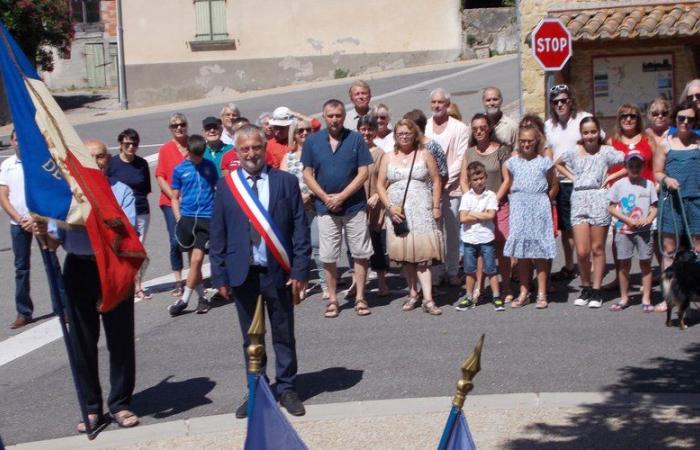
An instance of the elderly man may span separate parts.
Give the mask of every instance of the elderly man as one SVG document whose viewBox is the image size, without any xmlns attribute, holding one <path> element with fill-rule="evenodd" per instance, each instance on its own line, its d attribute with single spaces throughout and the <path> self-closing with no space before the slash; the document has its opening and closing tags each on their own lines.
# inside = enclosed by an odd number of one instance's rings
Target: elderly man
<svg viewBox="0 0 700 450">
<path fill-rule="evenodd" d="M 206 140 L 206 145 L 204 157 L 214 163 L 219 176 L 221 176 L 222 158 L 223 160 L 224 155 L 232 149 L 232 145 L 223 143 L 221 139 L 223 129 L 221 120 L 211 116 L 204 119 L 202 123 L 204 136 Z"/>
<path fill-rule="evenodd" d="M 10 324 L 10 329 L 16 329 L 31 323 L 33 314 L 33 304 L 30 294 L 30 263 L 33 220 L 28 210 L 25 199 L 24 176 L 23 168 L 19 153 L 15 129 L 11 131 L 10 143 L 15 153 L 3 161 L 0 167 L 0 205 L 10 218 L 10 227 L 15 269 L 15 303 L 17 314 L 15 321 Z"/>
<path fill-rule="evenodd" d="M 295 390 L 297 359 L 294 332 L 294 296 L 303 296 L 307 283 L 311 250 L 309 229 L 297 177 L 265 164 L 265 135 L 258 127 L 247 125 L 236 131 L 235 141 L 241 167 L 226 178 L 222 178 L 217 186 L 211 223 L 211 245 L 210 252 L 212 284 L 226 299 L 233 293 L 243 339 L 244 358 L 249 341 L 247 332 L 253 317 L 258 296 L 262 295 L 266 303 L 276 361 L 276 390 L 280 403 L 290 414 L 298 416 L 305 414 L 305 409 Z M 236 411 L 236 417 L 243 418 L 247 416 L 247 398 Z M 273 248 L 268 247 L 267 242 L 273 242 Z"/>
<path fill-rule="evenodd" d="M 294 113 L 288 108 L 284 106 L 280 106 L 274 110 L 268 124 L 272 127 L 272 133 L 273 137 L 267 141 L 266 148 L 266 153 L 267 163 L 275 168 L 279 168 L 282 160 L 289 149 L 288 142 L 289 128 L 295 120 Z"/>
<path fill-rule="evenodd" d="M 241 116 L 241 114 L 239 109 L 235 103 L 229 103 L 222 108 L 220 116 L 223 126 L 223 132 L 221 137 L 222 143 L 229 145 L 233 145 L 233 137 L 234 133 L 233 124 L 235 119 Z"/>
<path fill-rule="evenodd" d="M 349 87 L 349 97 L 354 106 L 353 109 L 348 111 L 344 120 L 344 127 L 353 131 L 357 130 L 357 125 L 359 118 L 369 113 L 370 109 L 369 105 L 371 100 L 371 91 L 369 86 L 364 80 L 357 80 Z"/>
<path fill-rule="evenodd" d="M 442 215 L 444 223 L 446 246 L 446 264 L 435 267 L 433 274 L 433 284 L 438 285 L 444 277 L 445 270 L 447 279 L 451 286 L 458 286 L 462 284 L 458 276 L 459 254 L 460 241 L 459 236 L 460 225 L 458 209 L 461 195 L 459 180 L 463 156 L 468 146 L 469 130 L 465 124 L 449 116 L 446 110 L 450 104 L 450 94 L 440 87 L 430 93 L 430 104 L 433 115 L 428 121 L 425 131 L 425 136 L 437 142 L 445 152 L 448 168 L 448 179 L 443 192 L 442 205 Z"/>
<path fill-rule="evenodd" d="M 98 343 L 100 335 L 100 317 L 103 325 L 109 356 L 110 391 L 108 401 L 110 416 L 122 427 L 133 427 L 139 423 L 139 418 L 129 409 L 135 384 L 135 353 L 133 293 L 129 295 L 114 308 L 108 312 L 100 314 L 96 308 L 101 295 L 101 284 L 93 250 L 87 233 L 82 226 L 65 230 L 57 228 L 56 222 L 51 221 L 48 225 L 36 224 L 35 229 L 38 235 L 48 233 L 49 248 L 55 248 L 61 242 L 66 252 L 62 275 L 69 308 L 71 344 L 74 348 L 79 382 L 83 388 L 91 429 L 99 428 L 107 419 L 103 412 L 103 401 L 98 368 Z M 131 189 L 123 183 L 111 180 L 112 192 L 133 227 L 136 223 L 135 200 Z M 88 139 L 85 144 L 96 161 L 98 168 L 105 172 L 111 157 L 104 142 Z M 77 428 L 78 432 L 86 433 L 86 425 L 81 422 Z"/>
<path fill-rule="evenodd" d="M 504 114 L 501 110 L 503 101 L 502 94 L 499 88 L 491 86 L 484 89 L 482 93 L 482 101 L 485 113 L 489 116 L 494 127 L 496 137 L 500 142 L 514 149 L 518 133 L 518 123 Z"/>
<path fill-rule="evenodd" d="M 303 146 L 301 160 L 304 166 L 303 177 L 305 183 L 316 197 L 315 205 L 318 216 L 319 234 L 319 259 L 323 262 L 329 295 L 329 300 L 324 317 L 333 318 L 338 316 L 339 310 L 336 296 L 337 274 L 337 263 L 341 252 L 342 236 L 345 235 L 354 263 L 356 290 L 355 308 L 358 315 L 364 316 L 371 314 L 365 296 L 365 287 L 369 257 L 373 254 L 365 209 L 367 205 L 364 184 L 368 177 L 368 166 L 374 162 L 362 135 L 344 127 L 345 111 L 343 103 L 334 99 L 326 102 L 323 107 L 323 115 L 327 128 L 309 136 Z"/>
</svg>

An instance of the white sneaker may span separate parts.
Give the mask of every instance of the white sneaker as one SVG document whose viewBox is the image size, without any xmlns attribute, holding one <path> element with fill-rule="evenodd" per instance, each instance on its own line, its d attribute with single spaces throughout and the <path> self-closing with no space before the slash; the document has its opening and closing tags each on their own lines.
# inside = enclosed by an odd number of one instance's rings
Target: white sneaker
<svg viewBox="0 0 700 450">
<path fill-rule="evenodd" d="M 589 305 L 589 302 L 591 298 L 591 288 L 589 287 L 582 287 L 580 294 L 579 292 L 579 297 L 574 301 L 574 305 L 577 306 L 585 306 Z"/>
<path fill-rule="evenodd" d="M 588 301 L 588 307 L 591 308 L 600 308 L 602 305 L 602 300 L 595 299 Z"/>
</svg>

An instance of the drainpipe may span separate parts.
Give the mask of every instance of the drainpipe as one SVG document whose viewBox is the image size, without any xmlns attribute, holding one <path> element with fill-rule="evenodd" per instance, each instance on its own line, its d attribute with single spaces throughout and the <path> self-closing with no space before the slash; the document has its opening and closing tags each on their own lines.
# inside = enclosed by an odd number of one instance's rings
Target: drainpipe
<svg viewBox="0 0 700 450">
<path fill-rule="evenodd" d="M 123 30 L 123 24 L 121 0 L 116 0 L 117 30 L 117 47 L 118 69 L 118 92 L 120 105 L 122 109 L 128 109 L 128 102 L 126 88 L 126 81 L 125 68 L 124 53 Z"/>
<path fill-rule="evenodd" d="M 522 43 L 522 33 L 521 26 L 522 28 L 521 17 L 521 0 L 517 0 L 515 4 L 516 10 L 516 19 L 518 34 L 518 82 L 519 108 L 520 117 L 522 117 L 524 113 L 524 103 L 522 87 L 522 50 L 523 52 Z"/>
</svg>

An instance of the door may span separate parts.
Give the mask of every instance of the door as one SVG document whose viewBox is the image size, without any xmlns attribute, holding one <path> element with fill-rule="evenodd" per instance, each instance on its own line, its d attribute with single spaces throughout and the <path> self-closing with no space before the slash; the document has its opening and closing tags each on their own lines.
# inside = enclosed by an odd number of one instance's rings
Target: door
<svg viewBox="0 0 700 450">
<path fill-rule="evenodd" d="M 87 76 L 87 83 L 89 88 L 101 88 L 106 86 L 106 77 L 104 51 L 103 43 L 99 42 L 97 43 L 86 43 L 85 48 Z"/>
</svg>

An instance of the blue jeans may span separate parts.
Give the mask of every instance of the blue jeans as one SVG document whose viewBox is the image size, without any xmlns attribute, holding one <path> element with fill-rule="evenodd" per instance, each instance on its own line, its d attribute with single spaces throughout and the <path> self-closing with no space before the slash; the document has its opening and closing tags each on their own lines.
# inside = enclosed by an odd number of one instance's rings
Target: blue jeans
<svg viewBox="0 0 700 450">
<path fill-rule="evenodd" d="M 18 314 L 26 317 L 31 317 L 33 313 L 33 303 L 30 296 L 30 262 L 32 238 L 32 233 L 24 231 L 19 225 L 11 225 L 11 229 L 12 247 L 14 255 L 15 275 L 15 297 L 16 309 Z"/>
<path fill-rule="evenodd" d="M 481 244 L 471 244 L 463 242 L 464 260 L 464 272 L 468 275 L 472 275 L 476 273 L 477 269 L 477 258 L 480 254 L 483 259 L 483 273 L 488 276 L 497 274 L 496 250 L 493 241 L 492 242 Z"/>
<path fill-rule="evenodd" d="M 179 271 L 183 269 L 183 260 L 181 251 L 175 235 L 176 221 L 171 207 L 162 205 L 160 207 L 164 217 L 169 237 L 170 253 L 169 251 L 171 270 L 175 271 Z"/>
</svg>

